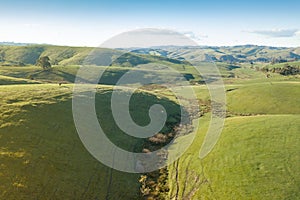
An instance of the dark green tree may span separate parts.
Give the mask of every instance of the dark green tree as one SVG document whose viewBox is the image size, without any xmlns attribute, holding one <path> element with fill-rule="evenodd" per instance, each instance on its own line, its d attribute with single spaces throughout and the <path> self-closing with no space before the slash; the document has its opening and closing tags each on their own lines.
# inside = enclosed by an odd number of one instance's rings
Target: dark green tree
<svg viewBox="0 0 300 200">
<path fill-rule="evenodd" d="M 41 67 L 45 70 L 50 69 L 51 67 L 50 58 L 47 56 L 43 56 L 41 57 L 36 61 L 36 65 Z"/>
</svg>

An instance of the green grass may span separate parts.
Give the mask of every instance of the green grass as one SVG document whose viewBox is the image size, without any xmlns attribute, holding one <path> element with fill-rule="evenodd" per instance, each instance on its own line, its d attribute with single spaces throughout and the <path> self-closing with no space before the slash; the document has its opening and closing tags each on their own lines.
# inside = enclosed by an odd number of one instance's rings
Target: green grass
<svg viewBox="0 0 300 200">
<path fill-rule="evenodd" d="M 31 80 L 21 78 L 17 78 L 11 77 L 0 75 L 0 85 L 6 85 L 21 84 L 37 84 L 40 82 Z"/>
<path fill-rule="evenodd" d="M 265 83 L 250 84 L 231 86 L 228 88 L 233 90 L 227 92 L 227 109 L 231 112 L 235 113 L 264 114 L 296 114 L 300 113 L 300 101 L 298 97 L 300 97 L 299 82 L 263 82 Z"/>
<path fill-rule="evenodd" d="M 176 64 L 172 64 L 163 62 L 159 62 L 155 64 L 144 65 L 140 65 L 136 67 L 128 67 L 112 66 L 108 67 L 100 66 L 89 66 L 90 68 L 94 68 L 100 71 L 106 70 L 105 71 L 99 82 L 100 84 L 115 85 L 122 76 L 129 71 L 137 72 L 139 76 L 143 76 L 145 80 L 149 78 L 149 81 L 161 81 L 162 79 L 167 82 L 167 81 L 174 82 L 174 77 L 178 76 L 174 73 L 170 72 L 169 68 L 159 70 L 155 69 L 155 65 L 162 66 L 170 65 L 169 67 L 176 70 L 184 76 L 191 77 L 190 81 L 195 82 L 202 80 L 193 67 L 187 66 L 183 71 L 182 65 Z M 62 81 L 69 83 L 74 83 L 77 73 L 77 72 L 80 67 L 79 65 L 70 65 L 66 66 L 58 65 L 53 67 L 48 71 L 43 70 L 39 67 L 35 66 L 13 67 L 4 66 L 0 67 L 0 72 L 1 74 L 9 77 L 26 79 L 39 81 L 56 83 Z M 132 83 L 137 83 L 138 81 L 132 79 Z M 81 77 L 86 80 L 86 77 Z"/>
<path fill-rule="evenodd" d="M 293 199 L 299 199 L 300 174 L 298 169 L 300 165 L 299 153 L 300 149 L 300 141 L 298 135 L 300 128 L 299 124 L 300 120 L 299 81 L 292 76 L 286 77 L 279 76 L 268 79 L 254 75 L 248 74 L 246 69 L 241 68 L 236 70 L 244 70 L 249 77 L 242 78 L 238 81 L 234 79 L 227 79 L 230 84 L 226 84 L 227 104 L 227 110 L 231 116 L 238 116 L 226 118 L 224 129 L 218 143 L 209 155 L 202 160 L 199 159 L 199 152 L 207 130 L 210 117 L 209 113 L 200 119 L 200 128 L 193 143 L 190 147 L 178 161 L 169 166 L 170 199 L 195 199 Z M 201 101 L 209 99 L 207 89 L 202 86 L 194 86 Z M 178 142 L 185 138 L 177 138 Z M 252 115 L 254 116 L 240 116 L 238 115 Z"/>
<path fill-rule="evenodd" d="M 91 49 L 56 47 L 44 47 L 42 55 L 54 56 L 60 65 L 54 65 L 51 71 L 44 71 L 35 66 L 16 67 L 8 66 L 0 66 L 0 199 L 139 199 L 139 175 L 120 172 L 108 168 L 97 161 L 86 151 L 78 137 L 73 121 L 71 103 L 73 83 L 80 65 L 68 65 L 80 62 Z M 276 73 L 267 79 L 264 73 L 250 68 L 250 64 L 241 64 L 239 68 L 231 68 L 229 63 L 217 63 L 226 85 L 228 117 L 223 132 L 216 146 L 210 154 L 202 160 L 199 159 L 199 151 L 208 127 L 210 113 L 200 118 L 200 128 L 192 145 L 178 161 L 168 167 L 169 171 L 170 198 L 188 199 L 299 199 L 300 174 L 298 169 L 300 165 L 299 152 L 300 143 L 299 138 L 300 103 L 299 76 L 282 76 Z M 148 64 L 133 67 L 128 66 L 142 58 L 160 65 L 168 65 L 181 73 L 195 76 L 191 81 L 202 81 L 200 77 L 192 66 L 169 62 L 173 60 L 144 56 L 135 57 L 128 63 L 118 60 L 120 66 L 111 66 L 104 74 L 99 83 L 107 84 L 97 86 L 96 105 L 97 115 L 108 137 L 115 143 L 126 150 L 135 151 L 140 148 L 142 140 L 130 137 L 122 132 L 115 123 L 111 114 L 110 101 L 112 87 L 128 70 L 133 70 L 145 79 L 154 80 L 164 79 L 172 81 L 172 75 L 166 70 L 160 70 L 158 75 L 155 69 L 147 69 Z M 179 113 L 179 108 L 171 91 L 166 88 L 153 85 L 143 87 L 132 97 L 130 110 L 132 117 L 139 125 L 149 124 L 148 109 L 152 104 L 161 103 L 166 107 L 170 118 Z M 210 102 L 209 92 L 205 85 L 192 85 L 201 105 L 209 106 Z M 30 59 L 39 52 L 33 50 L 34 55 L 25 55 L 23 50 L 16 47 L 10 59 L 22 58 Z M 258 54 L 261 48 L 241 48 L 240 50 L 252 56 Z M 187 99 L 185 87 L 179 87 Z M 57 86 L 59 81 L 64 81 L 63 86 Z M 170 127 L 165 127 L 163 131 L 170 132 Z M 184 140 L 184 136 L 176 139 L 177 141 Z M 103 66 L 93 66 L 103 70 Z M 255 63 L 260 69 L 263 65 Z M 132 84 L 138 83 L 132 79 Z M 224 52 L 231 51 L 225 48 Z"/>
<path fill-rule="evenodd" d="M 300 150 L 300 143 L 298 135 L 300 129 L 299 125 L 300 119 L 300 115 L 265 115 L 263 116 L 239 117 L 228 118 L 221 136 L 216 146 L 210 154 L 201 161 L 198 157 L 203 138 L 208 125 L 208 117 L 202 119 L 200 122 L 202 128 L 197 134 L 194 142 L 184 155 L 180 158 L 178 166 L 178 178 L 176 179 L 176 169 L 175 165 L 170 166 L 170 173 L 171 197 L 175 196 L 177 189 L 177 183 L 179 186 L 179 200 L 185 197 L 196 188 L 195 192 L 192 199 L 280 199 L 298 199 L 300 195 L 299 187 L 300 181 L 300 174 L 298 168 L 300 164 L 299 154 Z M 200 181 L 195 181 L 197 176 Z"/>
<path fill-rule="evenodd" d="M 229 112 L 239 115 L 251 114 L 257 116 L 239 117 L 241 116 L 227 118 L 223 132 L 216 146 L 210 154 L 202 160 L 199 159 L 199 153 L 208 125 L 210 114 L 200 119 L 200 128 L 192 145 L 179 160 L 169 167 L 170 172 L 169 177 L 171 190 L 170 194 L 170 198 L 175 198 L 177 194 L 178 199 L 190 198 L 193 199 L 298 199 L 300 195 L 298 188 L 300 183 L 300 174 L 297 169 L 300 164 L 299 156 L 300 148 L 299 149 L 300 142 L 298 136 L 300 129 L 299 124 L 300 120 L 299 99 L 299 82 L 292 80 L 288 81 L 281 78 L 277 78 L 267 79 L 262 79 L 248 80 L 226 85 L 227 92 L 227 108 Z M 200 99 L 207 99 L 208 95 L 202 86 L 196 86 Z M 178 138 L 179 141 L 185 138 Z"/>
<path fill-rule="evenodd" d="M 144 55 L 132 53 L 126 53 L 126 50 L 119 50 L 104 48 L 82 47 L 54 46 L 50 45 L 31 45 L 27 46 L 0 46 L 0 65 L 16 66 L 21 65 L 31 65 L 35 64 L 37 59 L 42 56 L 49 56 L 51 64 L 56 65 L 61 65 L 65 66 L 69 65 L 73 65 L 92 64 L 100 66 L 103 65 L 107 66 L 111 64 L 113 65 L 129 67 L 135 66 L 140 64 L 151 63 L 155 62 L 158 63 L 170 65 L 175 64 L 180 64 L 185 63 L 178 60 L 172 59 L 165 57 L 160 56 Z"/>
<path fill-rule="evenodd" d="M 139 199 L 139 192 L 138 174 L 131 174 L 115 171 L 103 165 L 89 154 L 80 141 L 75 128 L 72 115 L 71 95 L 73 86 L 66 84 L 62 86 L 55 84 L 38 84 L 36 85 L 20 85 L 0 86 L 1 99 L 0 114 L 1 123 L 0 132 L 0 166 L 1 170 L 0 177 L 0 199 L 93 199 Z M 122 148 L 132 151 L 141 143 L 140 139 L 135 139 L 124 134 L 116 125 L 112 119 L 110 105 L 111 88 L 106 86 L 99 86 L 96 98 L 96 106 L 97 114 L 104 130 L 112 141 Z M 132 105 L 138 105 L 140 109 L 131 109 L 132 118 L 139 124 L 145 124 L 149 121 L 148 110 L 150 106 L 156 103 L 164 104 L 170 116 L 178 115 L 179 107 L 165 98 L 158 99 L 154 96 L 143 92 L 135 94 L 132 99 Z"/>
<path fill-rule="evenodd" d="M 78 70 L 79 66 L 75 66 L 71 65 L 72 66 L 65 67 L 59 66 L 55 66 L 49 71 L 42 70 L 41 67 L 34 66 L 16 67 L 0 67 L 0 73 L 4 75 L 9 77 L 26 79 L 33 80 L 48 82 L 56 82 L 61 81 L 70 82 L 68 83 L 74 82 L 76 74 Z"/>
</svg>

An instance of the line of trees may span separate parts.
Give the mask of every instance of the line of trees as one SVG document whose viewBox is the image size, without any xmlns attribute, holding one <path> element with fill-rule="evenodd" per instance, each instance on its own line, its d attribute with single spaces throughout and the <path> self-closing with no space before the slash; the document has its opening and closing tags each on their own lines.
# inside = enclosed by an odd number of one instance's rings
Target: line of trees
<svg viewBox="0 0 300 200">
<path fill-rule="evenodd" d="M 271 68 L 265 67 L 260 70 L 267 73 L 269 72 L 274 73 L 278 73 L 285 76 L 290 75 L 295 75 L 300 74 L 300 67 L 298 66 L 291 66 L 290 64 L 286 64 L 282 67 Z"/>
</svg>

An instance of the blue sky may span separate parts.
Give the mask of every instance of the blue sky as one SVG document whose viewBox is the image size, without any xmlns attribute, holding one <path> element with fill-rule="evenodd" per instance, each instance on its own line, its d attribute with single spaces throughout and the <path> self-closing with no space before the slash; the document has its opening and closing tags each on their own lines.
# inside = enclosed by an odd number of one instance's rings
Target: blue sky
<svg viewBox="0 0 300 200">
<path fill-rule="evenodd" d="M 70 1 L 42 1 L 32 0 L 24 1 L 18 0 L 4 1 L 0 0 L 0 41 L 28 42 L 37 43 L 46 43 L 63 45 L 90 46 L 97 46 L 114 35 L 139 28 L 165 28 L 180 32 L 190 36 L 201 45 L 231 45 L 250 44 L 280 46 L 300 46 L 300 14 L 299 10 L 300 1 L 290 0 L 277 2 L 252 0 L 253 1 L 197 1 L 193 0 L 177 1 L 166 0 L 138 1 L 134 0 L 124 1 L 80 1 L 76 0 Z"/>
</svg>

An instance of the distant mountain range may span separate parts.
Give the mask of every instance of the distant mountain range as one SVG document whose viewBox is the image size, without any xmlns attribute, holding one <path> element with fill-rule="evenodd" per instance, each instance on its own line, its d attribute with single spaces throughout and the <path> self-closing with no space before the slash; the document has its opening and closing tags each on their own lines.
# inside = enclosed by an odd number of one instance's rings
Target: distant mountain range
<svg viewBox="0 0 300 200">
<path fill-rule="evenodd" d="M 190 46 L 168 46 L 134 49 L 111 49 L 87 47 L 72 47 L 66 46 L 40 45 L 24 43 L 18 43 L 2 42 L 0 45 L 0 65 L 18 65 L 35 64 L 36 60 L 41 56 L 48 56 L 53 64 L 66 65 L 79 65 L 88 61 L 89 64 L 103 65 L 112 62 L 117 65 L 126 66 L 134 66 L 139 64 L 143 64 L 151 62 L 155 60 L 161 62 L 169 62 L 178 64 L 182 63 L 186 63 L 186 60 L 191 61 L 208 61 L 234 63 L 251 62 L 279 62 L 294 61 L 300 59 L 300 47 L 296 48 L 276 47 L 249 45 L 234 46 L 230 47 Z M 90 54 L 95 49 L 103 55 L 102 57 L 91 57 Z M 123 55 L 123 53 L 130 51 L 131 53 Z M 122 55 L 122 58 L 115 59 Z"/>
<path fill-rule="evenodd" d="M 22 43 L 8 42 L 0 42 L 0 45 L 7 46 L 22 46 L 33 45 L 33 43 Z"/>
<path fill-rule="evenodd" d="M 261 46 L 251 45 L 240 45 L 242 46 L 214 47 L 207 46 L 199 47 L 171 47 L 173 46 L 165 47 L 158 47 L 148 48 L 133 50 L 133 52 L 141 54 L 147 54 L 168 57 L 174 59 L 182 60 L 185 59 L 199 61 L 204 61 L 227 62 L 233 63 L 236 62 L 270 62 L 274 61 L 277 62 L 281 62 L 292 61 L 300 59 L 300 47 L 296 48 L 278 47 Z"/>
</svg>

